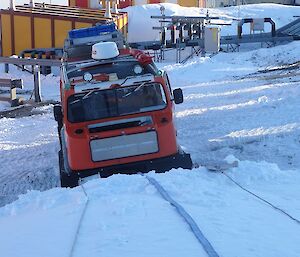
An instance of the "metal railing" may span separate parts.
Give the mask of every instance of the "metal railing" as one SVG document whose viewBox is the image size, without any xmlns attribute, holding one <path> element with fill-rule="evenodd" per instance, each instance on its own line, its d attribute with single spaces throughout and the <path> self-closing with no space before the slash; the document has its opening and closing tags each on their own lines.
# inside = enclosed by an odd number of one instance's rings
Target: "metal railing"
<svg viewBox="0 0 300 257">
<path fill-rule="evenodd" d="M 41 67 L 48 66 L 53 66 L 60 67 L 61 65 L 61 60 L 49 59 L 44 59 L 24 58 L 18 58 L 0 57 L 0 63 L 6 64 L 5 65 L 5 70 L 8 74 L 9 69 L 9 65 L 26 66 L 32 66 L 32 71 L 34 78 L 34 90 L 35 102 L 40 102 L 42 101 L 41 94 L 41 81 L 40 79 Z"/>
</svg>

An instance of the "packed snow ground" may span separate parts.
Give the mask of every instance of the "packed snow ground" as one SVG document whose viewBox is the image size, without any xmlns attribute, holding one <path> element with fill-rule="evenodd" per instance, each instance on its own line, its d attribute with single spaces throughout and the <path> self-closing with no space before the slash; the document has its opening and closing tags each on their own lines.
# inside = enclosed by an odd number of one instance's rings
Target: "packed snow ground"
<svg viewBox="0 0 300 257">
<path fill-rule="evenodd" d="M 299 191 L 300 177 L 300 68 L 263 72 L 259 71 L 299 62 L 299 41 L 267 49 L 260 49 L 239 53 L 221 53 L 212 58 L 195 58 L 186 64 L 157 64 L 168 72 L 173 88 L 182 87 L 186 101 L 176 108 L 179 143 L 192 155 L 194 161 L 201 164 L 216 160 L 239 160 L 238 167 L 225 172 L 239 183 L 287 212 L 295 218 L 300 219 L 300 195 Z M 80 217 L 87 200 L 81 188 L 67 189 L 59 188 L 57 157 L 58 146 L 57 131 L 52 112 L 52 106 L 41 108 L 42 114 L 16 119 L 0 118 L 0 205 L 6 205 L 0 209 L 0 255 L 17 257 L 68 256 Z M 84 184 L 88 197 L 87 209 L 74 251 L 74 256 L 207 256 L 186 225 L 170 205 L 161 198 L 154 187 L 139 175 L 115 175 L 107 179 L 97 179 Z M 190 171 L 179 169 L 163 174 L 149 173 L 161 183 L 174 199 L 182 205 L 197 222 L 220 256 L 259 257 L 299 257 L 300 225 L 296 222 L 240 189 L 221 173 L 212 173 L 201 167 Z M 285 13 L 284 7 L 276 5 L 243 6 L 245 13 L 256 10 L 257 15 L 261 12 L 276 13 L 283 12 L 277 16 L 286 19 L 300 9 L 289 7 Z M 58 100 L 58 77 L 50 75 L 43 78 L 43 98 Z M 32 89 L 31 78 L 12 69 L 12 77 L 23 76 L 26 83 L 25 89 Z M 131 8 L 135 15 L 140 15 L 141 8 L 147 10 L 149 16 L 154 14 L 153 6 Z M 171 6 L 167 11 L 181 13 L 188 9 Z M 225 17 L 232 8 L 218 9 Z M 18 197 L 17 201 L 7 204 Z M 23 195 L 28 190 L 33 190 Z"/>
</svg>

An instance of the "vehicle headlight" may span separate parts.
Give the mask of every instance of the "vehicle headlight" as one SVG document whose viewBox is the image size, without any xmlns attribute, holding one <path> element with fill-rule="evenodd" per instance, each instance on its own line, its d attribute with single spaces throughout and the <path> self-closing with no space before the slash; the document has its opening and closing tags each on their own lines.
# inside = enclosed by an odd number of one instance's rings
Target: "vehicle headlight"
<svg viewBox="0 0 300 257">
<path fill-rule="evenodd" d="M 83 79 L 88 82 L 89 82 L 93 79 L 93 75 L 91 73 L 87 72 L 85 74 L 84 72 Z"/>
</svg>

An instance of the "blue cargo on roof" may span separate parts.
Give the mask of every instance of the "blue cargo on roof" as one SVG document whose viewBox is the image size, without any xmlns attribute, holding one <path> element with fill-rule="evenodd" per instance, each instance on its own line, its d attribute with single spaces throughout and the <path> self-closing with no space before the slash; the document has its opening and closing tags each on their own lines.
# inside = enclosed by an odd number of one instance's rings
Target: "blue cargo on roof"
<svg viewBox="0 0 300 257">
<path fill-rule="evenodd" d="M 93 27 L 88 28 L 76 29 L 69 31 L 69 38 L 72 39 L 89 37 L 98 36 L 105 33 L 110 33 L 116 31 L 116 27 L 115 23 L 111 23 L 111 24 L 98 25 Z"/>
</svg>

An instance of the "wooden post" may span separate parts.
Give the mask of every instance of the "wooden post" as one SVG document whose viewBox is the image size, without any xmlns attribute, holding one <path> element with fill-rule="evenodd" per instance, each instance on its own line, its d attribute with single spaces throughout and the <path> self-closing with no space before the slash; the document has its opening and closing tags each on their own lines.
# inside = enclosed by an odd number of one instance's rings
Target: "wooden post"
<svg viewBox="0 0 300 257">
<path fill-rule="evenodd" d="M 40 102 L 42 101 L 41 94 L 41 88 L 40 71 L 40 66 L 36 65 L 34 67 L 34 90 L 35 102 Z"/>
</svg>

